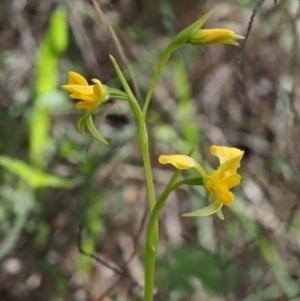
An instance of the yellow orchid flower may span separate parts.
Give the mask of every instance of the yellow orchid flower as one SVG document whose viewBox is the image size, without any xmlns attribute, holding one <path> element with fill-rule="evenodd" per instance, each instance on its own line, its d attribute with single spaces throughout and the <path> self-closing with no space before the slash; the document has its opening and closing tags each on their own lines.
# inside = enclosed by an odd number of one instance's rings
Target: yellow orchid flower
<svg viewBox="0 0 300 301">
<path fill-rule="evenodd" d="M 188 42 L 194 45 L 199 45 L 220 44 L 228 44 L 236 46 L 240 45 L 234 40 L 243 39 L 245 38 L 242 36 L 236 35 L 234 31 L 227 29 L 198 29 L 193 33 Z"/>
<path fill-rule="evenodd" d="M 62 89 L 71 93 L 69 96 L 73 99 L 82 100 L 76 103 L 75 108 L 80 109 L 88 109 L 96 106 L 108 100 L 109 96 L 104 87 L 98 79 L 94 79 L 90 80 L 95 84 L 93 85 L 89 85 L 85 78 L 76 72 L 70 71 L 68 74 L 68 84 L 61 86 Z"/>
<path fill-rule="evenodd" d="M 245 152 L 238 149 L 222 146 L 213 146 L 209 149 L 211 154 L 218 157 L 221 165 L 213 173 L 207 174 L 197 162 L 189 156 L 183 155 L 163 155 L 159 157 L 159 162 L 162 164 L 171 164 L 178 169 L 187 169 L 196 168 L 202 176 L 204 185 L 208 190 L 213 202 L 218 201 L 225 205 L 232 203 L 234 199 L 234 195 L 229 190 L 236 185 L 240 184 L 241 176 L 237 174 L 237 170 L 240 166 L 240 162 Z"/>
</svg>

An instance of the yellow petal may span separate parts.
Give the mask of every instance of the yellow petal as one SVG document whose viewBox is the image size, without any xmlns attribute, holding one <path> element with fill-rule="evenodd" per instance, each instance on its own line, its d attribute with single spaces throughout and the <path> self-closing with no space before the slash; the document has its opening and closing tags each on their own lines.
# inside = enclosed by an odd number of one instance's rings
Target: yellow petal
<svg viewBox="0 0 300 301">
<path fill-rule="evenodd" d="M 71 71 L 69 72 L 68 73 L 68 84 L 71 85 L 79 85 L 88 86 L 88 84 L 85 78 L 79 74 L 75 72 Z"/>
<path fill-rule="evenodd" d="M 227 147 L 223 146 L 217 146 L 213 145 L 212 147 L 211 145 L 210 152 L 211 154 L 218 157 L 220 161 L 220 165 L 221 164 L 226 161 L 236 157 L 243 156 L 244 152 L 236 148 Z"/>
<path fill-rule="evenodd" d="M 198 38 L 203 40 L 208 44 L 217 43 L 221 43 L 225 41 L 229 40 L 233 38 L 235 34 L 233 31 L 226 29 L 202 29 L 197 32 L 198 34 Z"/>
<path fill-rule="evenodd" d="M 219 199 L 224 205 L 228 205 L 232 203 L 234 201 L 234 197 L 233 193 L 228 190 L 222 190 L 221 192 L 217 193 L 217 195 Z"/>
<path fill-rule="evenodd" d="M 234 199 L 234 195 L 230 192 L 226 186 L 222 184 L 222 182 L 218 179 L 210 179 L 212 180 L 208 180 L 205 184 L 207 186 L 212 190 L 217 197 L 222 203 L 227 205 L 233 202 Z"/>
<path fill-rule="evenodd" d="M 99 99 L 103 97 L 104 91 L 103 87 L 101 83 L 98 79 L 92 79 L 92 83 L 93 82 L 96 84 L 93 86 L 93 90 L 94 94 L 98 96 L 99 98 Z"/>
<path fill-rule="evenodd" d="M 238 174 L 234 174 L 220 180 L 220 183 L 221 181 L 222 185 L 224 185 L 229 189 L 240 184 L 241 176 Z"/>
<path fill-rule="evenodd" d="M 92 95 L 93 93 L 93 87 L 91 86 L 72 85 L 64 85 L 60 87 L 62 88 L 62 89 L 71 93 L 77 93 L 87 95 Z"/>
<path fill-rule="evenodd" d="M 177 168 L 178 169 L 184 170 L 185 169 L 189 169 L 195 167 L 197 167 L 197 163 L 190 157 L 185 155 L 161 155 L 159 158 L 159 162 L 162 164 L 171 164 Z"/>
<path fill-rule="evenodd" d="M 81 102 L 77 102 L 75 106 L 75 108 L 80 109 L 86 109 L 91 107 L 95 105 L 95 102 L 85 101 L 79 101 Z"/>
<path fill-rule="evenodd" d="M 219 177 L 223 177 L 228 176 L 234 174 L 236 174 L 237 169 L 240 167 L 240 162 L 242 158 L 242 156 L 241 156 L 228 160 L 221 164 L 216 171 L 215 176 L 218 175 Z"/>
<path fill-rule="evenodd" d="M 220 44 L 224 44 L 239 45 L 238 43 L 233 40 L 239 39 L 243 39 L 244 37 L 235 34 L 234 31 L 226 29 L 199 29 L 194 32 L 189 40 L 189 43 L 196 45 Z"/>
<path fill-rule="evenodd" d="M 95 95 L 86 95 L 77 93 L 73 93 L 68 96 L 72 99 L 78 99 L 90 101 L 96 102 L 98 99 L 99 98 Z"/>
</svg>

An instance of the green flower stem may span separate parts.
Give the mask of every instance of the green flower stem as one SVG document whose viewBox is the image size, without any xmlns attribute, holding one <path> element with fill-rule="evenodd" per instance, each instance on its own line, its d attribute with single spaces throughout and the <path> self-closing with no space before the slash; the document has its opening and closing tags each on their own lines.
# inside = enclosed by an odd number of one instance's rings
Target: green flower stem
<svg viewBox="0 0 300 301">
<path fill-rule="evenodd" d="M 156 234 L 156 230 L 158 223 L 158 218 L 161 211 L 169 195 L 173 190 L 182 185 L 186 184 L 185 180 L 176 183 L 177 178 L 181 175 L 182 170 L 175 171 L 168 184 L 157 201 L 152 211 L 148 224 L 146 236 L 146 245 L 145 268 L 145 280 L 144 297 L 144 301 L 152 301 L 153 299 L 154 278 L 156 255 L 157 251 L 158 241 Z M 193 147 L 187 155 L 190 156 L 193 154 L 197 147 Z"/>
<path fill-rule="evenodd" d="M 120 81 L 121 82 L 124 89 L 128 96 L 130 105 L 135 116 L 138 122 L 139 125 L 139 127 L 142 121 L 142 113 L 137 101 L 130 88 L 118 65 L 114 57 L 110 55 L 110 58 L 114 68 Z"/>
<path fill-rule="evenodd" d="M 149 151 L 148 136 L 144 117 L 139 105 L 121 71 L 117 63 L 114 58 L 110 56 L 111 61 L 127 95 L 128 95 L 130 105 L 134 113 L 139 125 L 140 142 L 144 166 L 146 181 L 147 185 L 149 205 L 151 210 L 151 214 L 147 229 L 146 240 L 145 271 L 145 278 L 144 301 L 152 301 L 153 299 L 154 276 L 156 255 L 157 251 L 159 233 L 158 228 L 158 217 L 171 191 L 182 184 L 184 184 L 180 182 L 176 184 L 175 183 L 181 172 L 181 170 L 177 170 L 173 175 L 161 196 L 156 203 L 155 194 Z M 147 98 L 150 100 L 154 87 L 160 73 L 160 72 L 167 60 L 168 56 L 163 56 L 163 60 L 161 60 L 159 64 L 149 90 Z M 188 155 L 191 156 L 195 149 L 195 147 L 191 149 Z M 146 107 L 145 114 L 147 110 L 147 105 Z"/>
<path fill-rule="evenodd" d="M 108 91 L 110 98 L 116 98 L 122 100 L 129 100 L 129 98 L 127 94 L 127 93 L 124 92 L 114 88 L 108 87 L 106 87 Z"/>
<path fill-rule="evenodd" d="M 145 119 L 150 100 L 156 83 L 161 72 L 163 68 L 167 62 L 172 52 L 187 43 L 193 34 L 197 29 L 200 30 L 204 23 L 205 23 L 212 13 L 212 11 L 210 11 L 180 32 L 177 36 L 174 37 L 170 43 L 161 56 L 151 82 L 151 84 L 147 94 L 143 109 L 143 119 Z"/>
<path fill-rule="evenodd" d="M 169 46 L 164 52 L 161 57 L 156 69 L 149 88 L 145 101 L 143 109 L 143 119 L 145 120 L 146 115 L 147 111 L 150 101 L 152 95 L 156 84 L 161 72 L 163 68 L 167 62 L 172 51 Z"/>
<path fill-rule="evenodd" d="M 129 98 L 129 102 L 137 120 L 139 127 L 140 142 L 145 173 L 146 182 L 147 186 L 149 204 L 151 212 L 156 202 L 155 197 L 155 193 L 153 181 L 152 171 L 149 153 L 148 137 L 146 125 L 144 120 L 142 117 L 142 113 L 137 101 L 132 92 L 118 65 L 114 58 L 111 55 L 110 58 L 117 74 L 123 86 L 123 87 Z M 156 227 L 155 239 L 158 241 L 158 224 Z"/>
<path fill-rule="evenodd" d="M 181 172 L 181 170 L 176 170 L 165 189 L 157 201 L 152 211 L 148 224 L 146 238 L 146 245 L 145 268 L 145 280 L 144 297 L 144 301 L 152 301 L 153 299 L 154 278 L 156 255 L 157 251 L 158 241 L 156 235 L 156 230 L 158 222 L 158 218 L 161 211 L 169 195 L 174 189 L 174 184 Z"/>
<path fill-rule="evenodd" d="M 156 205 L 155 194 L 151 165 L 149 154 L 148 139 L 147 130 L 145 122 L 142 116 L 142 113 L 137 101 L 114 58 L 111 55 L 110 58 L 117 74 L 123 86 L 123 87 L 129 98 L 130 105 L 134 113 L 139 125 L 140 142 L 144 167 L 147 186 L 148 194 L 149 205 L 152 213 Z M 146 251 L 145 274 L 145 300 L 152 300 L 152 295 L 154 279 L 154 269 L 156 253 L 156 249 L 158 244 L 158 222 L 156 217 L 155 221 L 152 217 L 151 229 L 149 231 L 148 238 L 146 242 Z"/>
<path fill-rule="evenodd" d="M 143 109 L 143 119 L 145 119 L 147 111 L 150 101 L 152 95 L 157 81 L 161 72 L 162 68 L 159 68 L 159 66 L 157 66 L 156 70 L 151 82 L 146 98 Z"/>
</svg>

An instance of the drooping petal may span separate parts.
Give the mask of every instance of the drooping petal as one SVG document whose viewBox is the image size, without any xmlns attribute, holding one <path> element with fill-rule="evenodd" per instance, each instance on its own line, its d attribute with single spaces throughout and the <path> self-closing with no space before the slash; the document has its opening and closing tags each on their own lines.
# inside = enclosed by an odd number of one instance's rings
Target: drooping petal
<svg viewBox="0 0 300 301">
<path fill-rule="evenodd" d="M 98 99 L 98 97 L 94 95 L 86 95 L 77 93 L 73 93 L 68 96 L 72 99 L 78 99 L 90 101 L 96 102 Z"/>
<path fill-rule="evenodd" d="M 98 79 L 92 79 L 91 81 L 96 84 L 93 86 L 93 90 L 94 94 L 98 96 L 100 98 L 102 98 L 104 94 L 104 89 L 101 83 Z"/>
<path fill-rule="evenodd" d="M 210 152 L 211 154 L 218 157 L 220 161 L 220 165 L 221 164 L 226 161 L 236 157 L 243 156 L 244 152 L 236 148 L 234 148 L 223 146 L 217 146 L 213 145 L 212 147 L 211 145 Z"/>
<path fill-rule="evenodd" d="M 181 170 L 188 169 L 192 168 L 197 167 L 197 162 L 194 161 L 191 157 L 184 155 L 161 155 L 159 158 L 159 162 L 162 164 L 171 164 L 176 167 L 176 168 Z"/>
<path fill-rule="evenodd" d="M 95 102 L 87 101 L 80 101 L 76 103 L 75 108 L 80 109 L 87 109 L 95 105 Z"/>
<path fill-rule="evenodd" d="M 68 84 L 71 85 L 79 85 L 88 86 L 88 84 L 85 78 L 81 75 L 75 72 L 71 71 L 69 72 L 68 73 Z"/>
<path fill-rule="evenodd" d="M 219 199 L 224 205 L 228 205 L 232 203 L 234 201 L 234 197 L 233 193 L 228 190 L 227 190 L 223 189 L 225 190 L 220 191 L 217 195 Z"/>
<path fill-rule="evenodd" d="M 62 88 L 62 89 L 71 93 L 77 93 L 87 95 L 92 95 L 93 93 L 93 86 L 89 86 L 73 85 L 64 85 L 60 87 Z"/>
</svg>

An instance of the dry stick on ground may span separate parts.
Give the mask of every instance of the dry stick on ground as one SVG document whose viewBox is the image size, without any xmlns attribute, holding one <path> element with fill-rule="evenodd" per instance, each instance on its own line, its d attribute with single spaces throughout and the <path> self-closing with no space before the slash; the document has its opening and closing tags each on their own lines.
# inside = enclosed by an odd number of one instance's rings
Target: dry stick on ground
<svg viewBox="0 0 300 301">
<path fill-rule="evenodd" d="M 101 301 L 114 290 L 116 286 L 120 284 L 124 279 L 121 275 L 105 292 L 97 299 L 97 301 Z"/>
<path fill-rule="evenodd" d="M 118 52 L 123 62 L 128 70 L 129 75 L 131 79 L 135 96 L 139 99 L 139 93 L 136 82 L 135 81 L 132 70 L 129 63 L 127 56 L 126 56 L 122 46 L 118 37 L 113 29 L 108 22 L 106 22 L 104 14 L 100 6 L 97 2 L 96 0 L 91 0 L 101 20 L 106 26 L 114 42 Z"/>
<path fill-rule="evenodd" d="M 297 110 L 295 103 L 295 101 L 297 98 L 296 92 L 299 75 L 298 68 L 299 70 L 299 41 L 297 25 L 296 25 L 298 20 L 298 16 L 293 16 L 287 8 L 285 12 L 289 19 L 293 35 L 292 35 L 294 40 L 293 43 L 293 49 L 294 47 L 291 57 L 291 63 L 293 76 L 294 80 L 291 94 L 289 95 L 290 99 L 291 109 L 294 115 L 294 120 L 295 126 L 296 126 L 300 127 L 300 117 Z M 299 8 L 298 10 L 298 15 L 299 13 Z"/>
<path fill-rule="evenodd" d="M 119 277 L 116 282 L 105 291 L 98 299 L 98 301 L 100 301 L 104 299 L 118 284 L 126 278 L 132 281 L 133 284 L 139 287 L 140 287 L 139 283 L 123 270 L 120 270 L 112 266 L 97 256 L 93 254 L 87 253 L 87 252 L 83 250 L 81 240 L 83 228 L 82 224 L 79 228 L 77 236 L 77 243 L 79 252 L 84 255 L 94 259 L 99 263 L 118 274 L 120 276 Z"/>
<path fill-rule="evenodd" d="M 130 278 L 124 271 L 120 271 L 120 270 L 110 265 L 103 260 L 96 256 L 96 255 L 88 253 L 87 252 L 83 250 L 81 240 L 83 228 L 82 224 L 79 228 L 77 236 L 77 244 L 79 252 L 84 255 L 90 257 L 94 259 L 101 264 L 109 269 L 113 271 L 117 274 L 121 276 Z"/>
<path fill-rule="evenodd" d="M 137 234 L 134 240 L 134 246 L 132 254 L 130 256 L 125 263 L 125 266 L 127 266 L 138 252 L 139 241 L 145 225 L 148 211 L 148 208 L 145 203 L 145 208 L 140 224 Z M 119 278 L 102 294 L 97 300 L 97 301 L 101 301 L 114 290 L 114 289 L 123 279 L 122 275 L 121 277 L 120 275 Z M 140 287 L 138 283 L 134 283 Z"/>
<path fill-rule="evenodd" d="M 139 249 L 139 243 L 141 235 L 145 226 L 146 220 L 148 213 L 148 208 L 145 203 L 145 208 L 140 224 L 138 231 L 134 239 L 134 247 L 131 256 L 127 259 L 126 264 L 126 265 L 129 264 L 134 257 L 137 253 Z"/>
<path fill-rule="evenodd" d="M 253 22 L 259 7 L 263 4 L 265 0 L 261 0 L 257 1 L 256 5 L 253 10 L 252 15 L 251 15 L 247 30 L 245 38 L 242 43 L 240 49 L 240 50 L 237 56 L 237 63 L 240 67 L 241 65 L 241 56 L 244 49 L 252 28 Z"/>
</svg>

